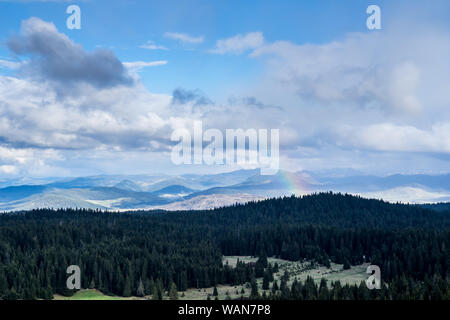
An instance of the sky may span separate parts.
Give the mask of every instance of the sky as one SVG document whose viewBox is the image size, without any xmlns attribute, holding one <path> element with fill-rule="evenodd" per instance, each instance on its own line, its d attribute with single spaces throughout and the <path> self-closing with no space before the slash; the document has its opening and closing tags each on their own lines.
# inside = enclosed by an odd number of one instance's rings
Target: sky
<svg viewBox="0 0 450 320">
<path fill-rule="evenodd" d="M 80 1 L 34 0 L 10 1 L 0 0 L 0 178 L 81 176 L 98 174 L 209 173 L 240 169 L 234 165 L 175 165 L 171 160 L 171 134 L 178 129 L 192 130 L 193 122 L 201 120 L 205 129 L 280 129 L 280 165 L 282 170 L 342 172 L 346 170 L 376 175 L 425 173 L 434 174 L 450 172 L 450 28 L 448 1 L 378 1 L 350 0 L 344 1 L 194 0 L 142 1 L 90 0 Z M 381 30 L 368 30 L 366 21 L 370 15 L 365 11 L 369 5 L 379 5 L 381 12 Z M 81 29 L 68 29 L 66 8 L 76 4 L 81 10 Z"/>
</svg>

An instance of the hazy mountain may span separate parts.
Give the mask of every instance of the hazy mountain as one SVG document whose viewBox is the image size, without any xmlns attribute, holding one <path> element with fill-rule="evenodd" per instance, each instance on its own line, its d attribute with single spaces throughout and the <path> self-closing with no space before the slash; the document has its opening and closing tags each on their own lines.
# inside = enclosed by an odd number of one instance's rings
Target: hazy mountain
<svg viewBox="0 0 450 320">
<path fill-rule="evenodd" d="M 49 188 L 48 186 L 37 185 L 33 186 L 29 185 L 24 185 L 22 186 L 12 186 L 1 189 L 0 190 L 0 202 L 5 202 L 17 200 L 25 198 L 31 196 L 35 194 L 38 194 L 43 192 Z"/>
<path fill-rule="evenodd" d="M 243 204 L 252 201 L 257 201 L 265 199 L 264 197 L 260 197 L 246 194 L 234 194 L 230 195 L 220 194 L 215 194 L 211 195 L 202 195 L 198 196 L 185 200 L 173 202 L 169 204 L 158 206 L 153 206 L 152 209 L 161 209 L 169 211 L 190 210 L 206 210 L 223 207 L 230 206 L 239 203 Z"/>
<path fill-rule="evenodd" d="M 243 182 L 254 176 L 260 176 L 260 169 L 254 169 L 252 170 L 239 170 L 231 172 L 216 174 L 191 176 L 193 175 L 185 175 L 182 177 L 190 177 L 200 182 L 202 186 L 208 188 L 220 186 L 228 186 L 238 184 Z"/>
<path fill-rule="evenodd" d="M 76 208 L 107 209 L 109 208 L 100 204 L 92 203 L 83 198 L 83 196 L 72 190 L 54 189 L 39 194 L 35 194 L 29 197 L 19 200 L 10 202 L 6 204 L 0 204 L 2 210 L 9 211 L 28 210 L 38 208 Z"/>
<path fill-rule="evenodd" d="M 165 204 L 169 202 L 168 200 L 148 192 L 141 192 L 129 191 L 112 187 L 77 188 L 69 189 L 64 189 L 47 187 L 43 187 L 41 192 L 35 192 L 29 196 L 29 186 L 26 186 L 25 190 L 21 190 L 21 187 L 14 187 L 14 194 L 4 194 L 4 189 L 0 189 L 0 210 L 17 210 L 48 207 L 53 208 L 94 208 L 105 209 L 142 208 L 159 204 Z M 5 200 L 9 195 L 9 199 Z"/>
<path fill-rule="evenodd" d="M 401 175 L 399 174 L 382 177 L 363 175 L 356 175 L 340 177 L 328 177 L 312 174 L 312 177 L 317 181 L 319 185 L 326 189 L 330 189 L 351 192 L 366 192 L 392 189 L 400 187 L 414 187 L 423 188 L 431 190 L 450 190 L 450 174 L 438 175 Z"/>
<path fill-rule="evenodd" d="M 12 186 L 22 186 L 27 185 L 31 186 L 42 185 L 46 185 L 53 182 L 60 180 L 60 178 L 39 178 L 23 177 L 19 177 L 21 178 L 5 179 L 0 179 L 0 188 L 4 188 Z"/>
<path fill-rule="evenodd" d="M 175 197 L 184 197 L 195 192 L 195 190 L 179 185 L 172 185 L 153 192 L 153 194 L 162 197 L 170 198 Z"/>
<path fill-rule="evenodd" d="M 69 207 L 109 209 L 135 209 L 166 205 L 172 202 L 185 200 L 192 194 L 199 191 L 227 185 L 239 184 L 260 173 L 256 170 L 240 170 L 235 172 L 207 175 L 191 175 L 171 176 L 159 175 L 109 176 L 105 175 L 62 179 L 47 184 L 34 186 L 25 185 L 21 186 L 12 186 L 0 189 L 0 210 L 18 210 L 42 207 L 64 208 Z M 223 205 L 239 202 L 248 198 L 241 195 L 239 196 L 229 197 L 211 202 Z M 199 207 L 209 207 L 209 205 L 203 204 Z M 200 203 L 198 200 L 192 203 Z M 236 194 L 242 193 L 237 190 Z M 202 203 L 208 202 L 203 199 Z M 257 199 L 251 196 L 250 199 Z M 263 191 L 263 195 L 268 193 Z"/>
<path fill-rule="evenodd" d="M 431 190 L 427 188 L 415 187 L 404 186 L 402 187 L 398 187 L 391 189 L 372 192 L 365 192 L 355 193 L 367 198 L 382 199 L 386 201 L 393 202 L 414 203 L 421 204 L 425 203 L 446 202 L 450 201 L 450 192 L 447 190 Z"/>
<path fill-rule="evenodd" d="M 169 176 L 161 175 L 101 175 L 97 176 L 93 176 L 63 179 L 53 182 L 47 185 L 56 188 L 61 188 L 65 189 L 78 188 L 106 187 L 113 187 L 119 184 L 129 182 L 133 183 L 141 189 L 145 190 L 147 186 L 151 185 L 161 180 L 170 178 Z"/>
<path fill-rule="evenodd" d="M 163 179 L 147 187 L 146 191 L 156 191 L 173 185 L 177 185 L 196 190 L 204 190 L 209 188 L 229 186 L 241 183 L 251 177 L 259 174 L 259 170 L 239 170 L 231 172 L 225 173 L 204 175 L 192 174 L 170 177 L 166 179 Z"/>
<path fill-rule="evenodd" d="M 40 185 L 9 186 L 0 190 L 0 210 L 19 210 L 42 207 L 64 208 L 69 207 L 109 209 L 130 209 L 147 208 L 158 205 L 164 205 L 176 201 L 183 200 L 187 196 L 199 190 L 204 190 L 212 186 L 222 186 L 228 184 L 239 183 L 258 172 L 254 170 L 241 170 L 236 172 L 208 175 L 187 175 L 177 176 L 155 175 L 116 175 L 110 176 L 104 175 L 74 178 L 67 178 Z"/>
<path fill-rule="evenodd" d="M 116 188 L 129 191 L 137 191 L 135 192 L 143 191 L 142 187 L 136 183 L 130 180 L 122 180 L 122 181 L 114 186 Z"/>
<path fill-rule="evenodd" d="M 317 185 L 314 184 L 310 176 L 304 173 L 292 173 L 281 171 L 275 175 L 266 175 L 254 174 L 242 182 L 234 185 L 223 187 L 216 187 L 194 193 L 188 196 L 188 198 L 196 197 L 202 195 L 225 194 L 248 194 L 263 197 L 270 197 L 289 196 L 293 194 L 305 194 L 313 191 L 317 189 Z"/>
<path fill-rule="evenodd" d="M 450 175 L 395 175 L 383 177 L 363 175 L 357 172 L 345 170 L 329 176 L 322 172 L 290 172 L 280 171 L 277 175 L 267 176 L 260 175 L 259 170 L 239 170 L 233 172 L 208 175 L 181 175 L 177 176 L 159 175 L 134 175 L 96 176 L 62 179 L 39 185 L 12 185 L 0 189 L 0 210 L 18 210 L 45 207 L 57 208 L 62 207 L 95 208 L 116 210 L 156 208 L 165 208 L 172 210 L 183 208 L 191 209 L 210 208 L 244 202 L 258 199 L 296 194 L 305 194 L 320 191 L 346 192 L 393 202 L 428 203 L 450 201 Z M 344 174 L 355 174 L 349 177 Z"/>
</svg>

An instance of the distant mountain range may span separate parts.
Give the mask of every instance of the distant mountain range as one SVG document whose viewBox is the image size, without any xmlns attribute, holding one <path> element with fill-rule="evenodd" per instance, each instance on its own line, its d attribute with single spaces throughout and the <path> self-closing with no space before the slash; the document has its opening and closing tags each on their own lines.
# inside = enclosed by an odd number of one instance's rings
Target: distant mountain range
<svg viewBox="0 0 450 320">
<path fill-rule="evenodd" d="M 388 201 L 418 203 L 450 202 L 450 175 L 394 175 L 383 177 L 361 175 L 356 172 L 345 172 L 353 175 L 331 175 L 321 172 L 290 172 L 282 171 L 272 176 L 262 176 L 258 170 L 239 170 L 233 172 L 209 175 L 197 175 L 193 174 L 176 176 L 162 175 L 118 175 L 110 176 L 104 175 L 61 179 L 33 180 L 0 181 L 0 211 L 26 210 L 36 208 L 93 208 L 113 210 L 162 209 L 171 210 L 194 209 L 208 209 L 272 197 L 306 194 L 321 191 L 331 191 L 358 194 L 365 197 L 383 199 Z M 20 181 L 28 183 L 20 185 Z"/>
</svg>

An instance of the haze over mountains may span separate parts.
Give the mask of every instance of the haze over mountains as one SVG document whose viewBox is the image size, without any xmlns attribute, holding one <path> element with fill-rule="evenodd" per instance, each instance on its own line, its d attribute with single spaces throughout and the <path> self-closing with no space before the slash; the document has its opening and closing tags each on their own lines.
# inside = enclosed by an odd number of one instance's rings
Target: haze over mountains
<svg viewBox="0 0 450 320">
<path fill-rule="evenodd" d="M 24 185 L 22 180 L 0 181 L 0 211 L 23 210 L 37 208 L 84 208 L 116 210 L 154 209 L 178 210 L 187 209 L 208 209 L 272 197 L 306 194 L 321 191 L 347 192 L 371 198 L 414 203 L 450 202 L 450 175 L 394 175 L 383 177 L 360 175 L 352 171 L 353 175 L 330 176 L 326 173 L 280 171 L 277 175 L 263 176 L 256 170 L 240 170 L 227 173 L 208 175 L 198 175 L 192 174 L 175 176 L 163 175 L 104 175 L 74 178 L 38 180 L 28 179 Z"/>
</svg>

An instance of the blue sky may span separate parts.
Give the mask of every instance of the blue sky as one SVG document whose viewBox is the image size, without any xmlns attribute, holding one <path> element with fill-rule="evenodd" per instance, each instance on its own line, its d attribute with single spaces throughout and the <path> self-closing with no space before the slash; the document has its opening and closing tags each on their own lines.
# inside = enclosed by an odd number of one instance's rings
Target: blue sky
<svg viewBox="0 0 450 320">
<path fill-rule="evenodd" d="M 213 47 L 216 40 L 231 37 L 237 34 L 260 30 L 268 41 L 286 40 L 298 43 L 325 43 L 339 38 L 350 32 L 366 32 L 366 8 L 372 1 L 302 1 L 290 0 L 281 2 L 272 0 L 228 1 L 195 0 L 143 1 L 91 0 L 87 1 L 41 1 L 5 2 L 0 4 L 0 11 L 4 13 L 0 22 L 0 36 L 5 41 L 11 33 L 19 31 L 21 21 L 33 16 L 53 22 L 59 30 L 65 33 L 87 50 L 93 50 L 100 46 L 112 49 L 121 61 L 144 60 L 168 60 L 168 65 L 163 68 L 147 69 L 141 73 L 142 80 L 153 92 L 170 93 L 177 87 L 200 88 L 206 93 L 214 96 L 223 95 L 224 86 L 233 86 L 240 82 L 244 83 L 252 81 L 260 75 L 261 67 L 257 61 L 234 56 L 211 55 L 206 52 Z M 70 3 L 79 5 L 82 12 L 82 30 L 68 30 L 65 25 L 68 16 L 64 11 Z M 180 44 L 163 36 L 167 32 L 176 32 L 205 37 L 201 44 Z M 149 51 L 138 47 L 150 40 L 169 49 Z M 8 49 L 3 46 L 0 55 L 9 56 Z M 378 1 L 379 5 L 384 8 L 388 2 Z"/>
<path fill-rule="evenodd" d="M 450 96 L 449 36 L 450 24 L 446 15 L 450 8 L 449 1 L 433 1 L 432 5 L 422 1 L 330 1 L 267 0 L 231 1 L 196 0 L 142 1 L 89 0 L 83 1 L 0 1 L 0 155 L 0 176 L 6 178 L 21 176 L 67 176 L 94 174 L 166 172 L 212 172 L 232 168 L 196 166 L 171 166 L 168 156 L 170 132 L 200 119 L 210 128 L 279 128 L 282 168 L 292 171 L 348 168 L 372 174 L 449 172 Z M 366 8 L 374 3 L 381 8 L 382 30 L 368 31 Z M 81 30 L 66 29 L 66 9 L 71 3 L 81 7 Z M 174 92 L 187 95 L 181 103 L 174 103 Z M 47 49 L 66 47 L 58 55 Z"/>
</svg>

